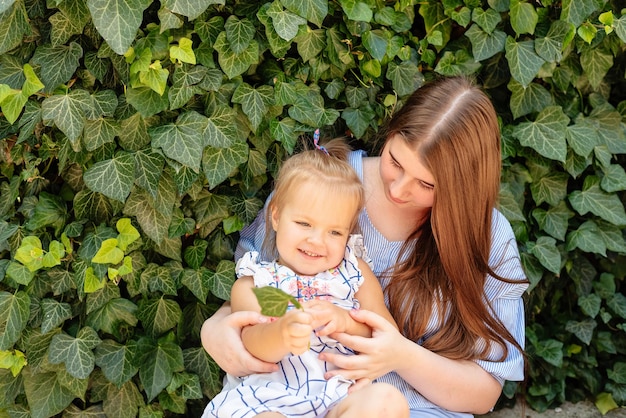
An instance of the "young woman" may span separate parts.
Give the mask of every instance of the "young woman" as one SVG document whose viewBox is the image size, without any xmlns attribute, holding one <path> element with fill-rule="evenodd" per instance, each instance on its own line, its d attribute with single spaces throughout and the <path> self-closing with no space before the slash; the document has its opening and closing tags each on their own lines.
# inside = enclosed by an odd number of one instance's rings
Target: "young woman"
<svg viewBox="0 0 626 418">
<path fill-rule="evenodd" d="M 352 234 L 358 213 L 363 208 L 364 192 L 360 179 L 346 160 L 349 149 L 344 141 L 337 139 L 322 147 L 297 154 L 287 160 L 281 167 L 266 214 L 266 233 L 263 247 L 272 255 L 267 262 L 261 259 L 257 251 L 246 252 L 238 261 L 236 269 L 238 278 L 231 291 L 232 312 L 262 310 L 252 290 L 256 287 L 275 287 L 294 297 L 305 310 L 291 309 L 284 315 L 270 322 L 247 326 L 242 329 L 242 340 L 246 350 L 259 359 L 278 363 L 279 369 L 272 373 L 251 374 L 244 377 L 228 376 L 223 391 L 211 400 L 204 413 L 205 418 L 291 417 L 312 418 L 324 415 L 329 418 L 341 416 L 342 402 L 353 382 L 338 374 L 326 380 L 324 375 L 334 366 L 319 359 L 319 354 L 352 355 L 353 351 L 327 336 L 332 333 L 343 332 L 354 335 L 371 336 L 371 328 L 351 318 L 348 311 L 360 307 L 376 313 L 393 324 L 393 319 L 385 305 L 382 288 L 363 257 L 367 258 L 361 236 Z M 408 405 L 400 392 L 391 385 L 377 384 L 365 390 L 371 397 L 369 417 L 408 417 Z"/>
<path fill-rule="evenodd" d="M 364 182 L 366 205 L 359 215 L 358 224 L 374 266 L 373 271 L 382 284 L 389 309 L 400 331 L 379 315 L 363 310 L 352 312 L 353 319 L 372 327 L 370 338 L 336 332 L 332 337 L 359 353 L 348 358 L 321 353 L 320 357 L 338 367 L 325 375 L 328 379 L 337 374 L 362 382 L 373 380 L 390 383 L 402 391 L 409 402 L 412 417 L 466 417 L 490 411 L 499 397 L 505 380 L 518 381 L 524 378 L 523 346 L 525 337 L 523 293 L 528 286 L 520 261 L 515 238 L 509 223 L 497 209 L 501 164 L 499 127 L 495 111 L 488 97 L 466 78 L 454 77 L 431 82 L 418 89 L 389 121 L 383 132 L 385 140 L 380 157 L 368 157 L 361 151 L 351 153 L 349 161 Z M 232 314 L 227 303 L 202 326 L 203 346 L 222 368 L 236 375 L 274 370 L 275 365 L 257 360 L 242 348 L 240 332 L 242 326 L 264 320 L 257 314 L 240 312 Z M 241 233 L 240 249 L 258 248 L 264 234 L 263 217 L 259 218 Z M 354 396 L 359 393 L 357 384 L 351 389 Z M 357 401 L 349 411 L 358 411 Z"/>
</svg>

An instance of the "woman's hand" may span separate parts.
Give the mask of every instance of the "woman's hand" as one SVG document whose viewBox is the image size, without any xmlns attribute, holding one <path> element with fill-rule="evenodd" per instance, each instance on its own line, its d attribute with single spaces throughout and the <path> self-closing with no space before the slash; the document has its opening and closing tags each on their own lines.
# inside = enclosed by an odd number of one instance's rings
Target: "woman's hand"
<svg viewBox="0 0 626 418">
<path fill-rule="evenodd" d="M 371 381 L 397 368 L 397 362 L 401 361 L 402 355 L 399 348 L 406 339 L 400 334 L 396 327 L 381 316 L 373 312 L 365 310 L 351 310 L 350 314 L 354 320 L 369 326 L 372 330 L 372 338 L 351 335 L 344 333 L 333 333 L 330 337 L 335 339 L 343 345 L 356 351 L 358 355 L 348 356 L 339 354 L 323 353 L 318 357 L 333 364 L 338 368 L 325 373 L 325 379 L 337 375 L 363 383 Z"/>
<path fill-rule="evenodd" d="M 256 312 L 246 311 L 231 313 L 230 306 L 226 303 L 211 317 L 204 322 L 201 331 L 201 339 L 204 348 L 220 367 L 228 373 L 235 376 L 242 376 L 254 373 L 264 373 L 276 371 L 279 367 L 275 364 L 262 361 L 249 354 L 243 345 L 241 338 L 241 331 L 244 326 L 268 322 L 268 318 Z"/>
</svg>

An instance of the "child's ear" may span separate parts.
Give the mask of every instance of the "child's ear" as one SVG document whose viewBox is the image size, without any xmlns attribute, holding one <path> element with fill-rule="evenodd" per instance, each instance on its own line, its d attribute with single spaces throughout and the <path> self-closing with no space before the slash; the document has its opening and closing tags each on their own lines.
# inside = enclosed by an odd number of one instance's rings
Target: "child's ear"
<svg viewBox="0 0 626 418">
<path fill-rule="evenodd" d="M 272 228 L 275 232 L 277 230 L 278 226 L 279 212 L 277 208 L 273 205 L 270 205 L 271 220 Z"/>
</svg>

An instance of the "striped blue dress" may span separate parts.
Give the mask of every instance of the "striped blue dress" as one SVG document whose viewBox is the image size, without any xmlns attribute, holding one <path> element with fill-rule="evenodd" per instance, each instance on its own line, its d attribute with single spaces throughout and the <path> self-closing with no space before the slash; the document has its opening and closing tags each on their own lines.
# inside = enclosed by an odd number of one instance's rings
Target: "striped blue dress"
<svg viewBox="0 0 626 418">
<path fill-rule="evenodd" d="M 485 297 L 490 301 L 495 313 L 520 345 L 524 347 L 525 337 L 525 326 L 524 305 L 522 296 L 528 285 L 524 283 L 507 283 L 488 276 L 485 285 Z M 498 210 L 494 209 L 492 220 L 492 239 L 489 263 L 494 272 L 503 277 L 522 281 L 525 277 L 521 264 L 516 241 L 510 224 Z M 373 272 L 378 278 L 386 270 L 395 264 L 403 241 L 388 241 L 372 224 L 365 209 L 359 215 L 358 223 L 368 254 L 373 255 Z M 411 417 L 471 417 L 472 415 L 447 411 L 430 402 L 393 371 L 377 379 L 378 382 L 387 382 L 398 388 L 407 398 L 411 412 Z M 520 381 L 524 379 L 524 363 L 522 354 L 510 345 L 507 358 L 503 361 L 497 361 L 501 353 L 495 347 L 486 360 L 475 360 L 478 364 L 502 384 L 505 380 Z M 254 222 L 241 231 L 241 237 L 234 257 L 239 257 L 245 251 L 260 249 L 263 241 L 265 228 L 263 216 L 257 216 Z M 366 155 L 364 151 L 352 151 L 349 157 L 349 161 L 362 180 L 363 176 L 363 159 Z M 427 328 L 425 339 L 437 330 L 438 319 L 434 311 Z M 384 289 L 387 283 L 383 280 L 381 284 Z M 415 342 L 419 344 L 424 340 Z"/>
</svg>

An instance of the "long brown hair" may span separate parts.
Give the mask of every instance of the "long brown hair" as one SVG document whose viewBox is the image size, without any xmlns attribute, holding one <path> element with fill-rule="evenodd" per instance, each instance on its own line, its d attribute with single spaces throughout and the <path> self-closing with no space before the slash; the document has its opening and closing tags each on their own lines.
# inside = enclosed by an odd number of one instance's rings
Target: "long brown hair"
<svg viewBox="0 0 626 418">
<path fill-rule="evenodd" d="M 487 274 L 507 282 L 513 280 L 498 276 L 489 265 L 493 211 L 497 204 L 500 182 L 501 160 L 499 124 L 492 103 L 483 91 L 463 76 L 435 80 L 419 88 L 390 120 L 384 130 L 385 139 L 399 134 L 418 154 L 435 179 L 435 196 L 430 216 L 408 239 L 401 250 L 398 265 L 388 274 L 391 279 L 385 290 L 390 302 L 390 311 L 407 337 L 416 341 L 422 339 L 425 347 L 449 358 L 462 359 L 485 358 L 492 348 L 493 341 L 500 346 L 503 360 L 508 353 L 505 341 L 522 350 L 511 334 L 495 316 L 483 292 Z M 438 331 L 433 335 L 424 336 L 433 308 L 439 320 Z"/>
</svg>

